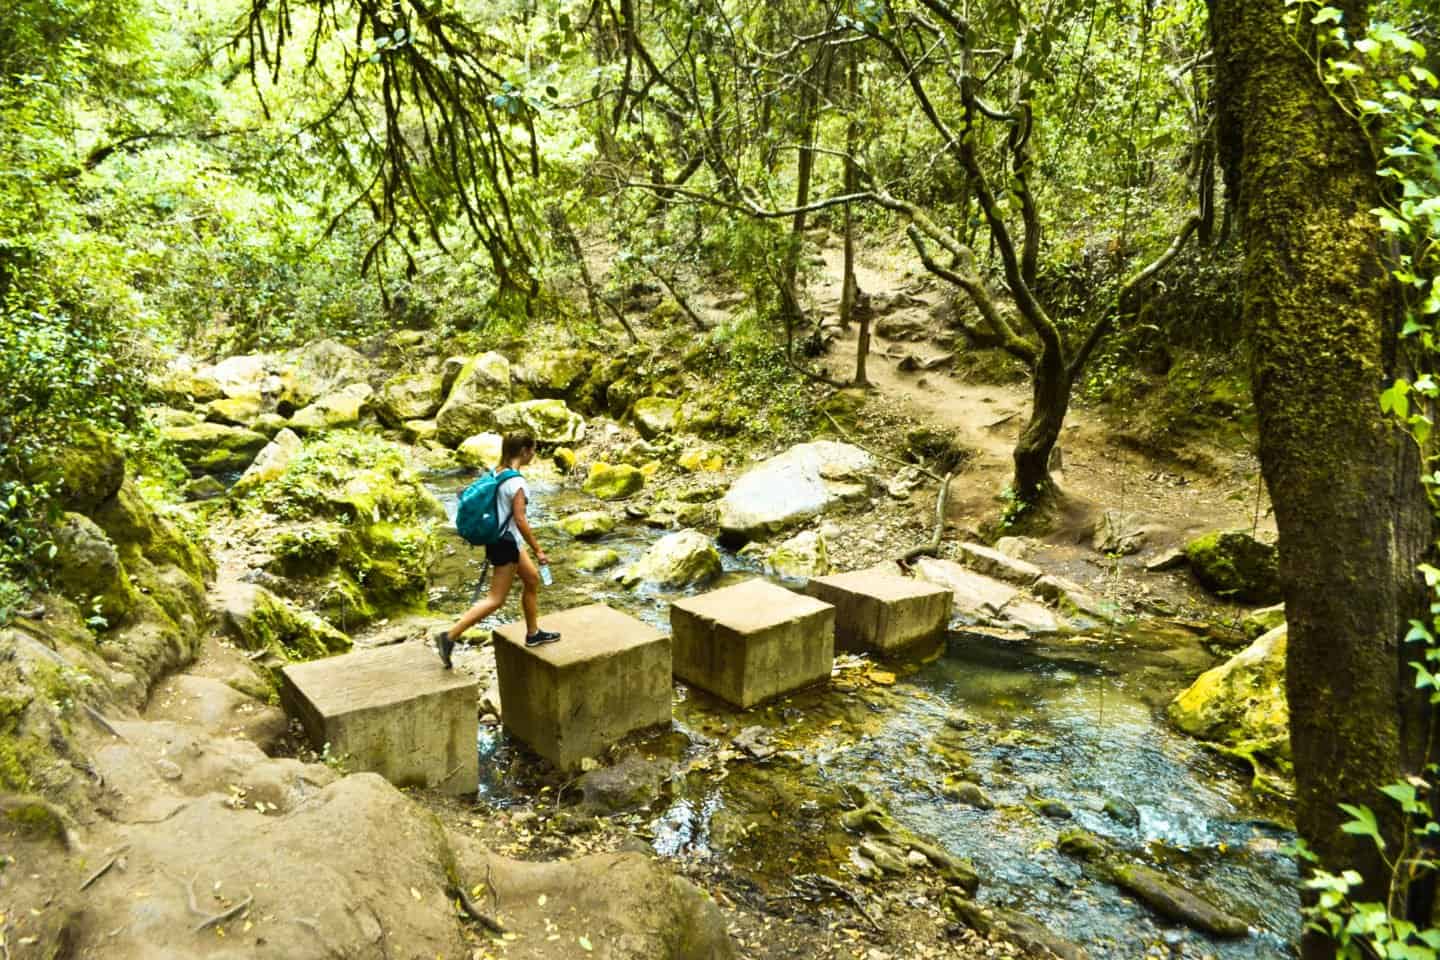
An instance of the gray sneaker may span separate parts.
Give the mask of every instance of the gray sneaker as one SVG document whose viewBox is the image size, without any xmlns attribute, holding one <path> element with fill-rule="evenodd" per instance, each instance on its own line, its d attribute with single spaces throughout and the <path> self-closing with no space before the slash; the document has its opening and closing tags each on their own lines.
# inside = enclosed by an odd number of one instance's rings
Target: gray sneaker
<svg viewBox="0 0 1440 960">
<path fill-rule="evenodd" d="M 527 647 L 533 647 L 558 641 L 562 638 L 560 633 L 542 629 L 538 629 L 535 633 L 526 636 L 525 643 Z"/>
<path fill-rule="evenodd" d="M 453 665 L 452 658 L 452 652 L 456 642 L 450 638 L 448 630 L 438 632 L 434 639 L 438 655 L 445 669 L 452 669 Z"/>
</svg>

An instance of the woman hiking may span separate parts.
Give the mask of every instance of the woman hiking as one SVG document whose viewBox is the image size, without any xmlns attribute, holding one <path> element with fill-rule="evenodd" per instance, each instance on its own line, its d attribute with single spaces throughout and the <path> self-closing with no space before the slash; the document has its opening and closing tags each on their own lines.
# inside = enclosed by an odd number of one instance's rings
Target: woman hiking
<svg viewBox="0 0 1440 960">
<path fill-rule="evenodd" d="M 535 453 L 535 439 L 525 432 L 504 436 L 498 470 L 516 470 L 515 475 L 503 481 L 497 490 L 496 501 L 501 535 L 496 543 L 485 545 L 487 560 L 494 569 L 488 595 L 470 608 L 451 628 L 435 635 L 436 646 L 445 668 L 452 668 L 451 655 L 456 641 L 470 627 L 501 608 L 507 599 L 517 573 L 522 583 L 521 604 L 526 624 L 526 646 L 535 646 L 560 640 L 560 633 L 540 629 L 538 625 L 538 592 L 540 573 L 524 546 L 528 544 L 541 565 L 548 565 L 548 556 L 536 540 L 527 519 L 528 485 L 518 472 L 533 460 Z"/>
</svg>

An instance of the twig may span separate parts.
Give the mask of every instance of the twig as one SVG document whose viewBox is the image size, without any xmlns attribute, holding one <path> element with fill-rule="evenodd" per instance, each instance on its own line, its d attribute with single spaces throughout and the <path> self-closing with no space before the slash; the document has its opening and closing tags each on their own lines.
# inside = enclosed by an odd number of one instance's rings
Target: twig
<svg viewBox="0 0 1440 960">
<path fill-rule="evenodd" d="M 114 737 L 123 741 L 125 739 L 103 714 L 89 704 L 82 702 L 82 707 L 93 722 L 103 730 Z"/>
<path fill-rule="evenodd" d="M 857 441 L 842 427 L 828 411 L 822 411 L 826 417 L 845 440 L 855 446 L 874 456 L 908 468 L 913 468 L 937 481 L 942 481 L 941 477 L 921 464 L 908 462 L 881 452 L 872 449 Z M 944 480 L 948 482 L 950 474 Z"/>
<path fill-rule="evenodd" d="M 111 856 L 108 861 L 82 882 L 78 889 L 83 891 L 92 885 L 113 867 L 130 848 L 130 844 L 124 844 Z"/>
<path fill-rule="evenodd" d="M 877 931 L 881 929 L 879 924 L 869 913 L 858 896 L 842 884 L 830 877 L 819 874 L 805 874 L 795 878 L 795 882 L 825 889 L 845 900 Z"/>
<path fill-rule="evenodd" d="M 195 927 L 194 932 L 200 932 L 210 927 L 227 921 L 245 912 L 253 902 L 253 894 L 249 894 L 245 899 L 231 908 L 209 917 Z"/>
<path fill-rule="evenodd" d="M 936 522 L 930 541 L 912 548 L 901 557 L 901 563 L 913 560 L 922 555 L 934 556 L 938 551 L 942 540 L 950 483 L 954 473 L 949 473 L 941 480 L 936 507 Z"/>
<path fill-rule="evenodd" d="M 496 919 L 485 913 L 479 908 L 465 890 L 458 884 L 452 884 L 448 889 L 448 893 L 455 897 L 459 902 L 465 914 L 484 927 L 495 933 L 501 934 L 505 932 L 503 925 Z"/>
</svg>

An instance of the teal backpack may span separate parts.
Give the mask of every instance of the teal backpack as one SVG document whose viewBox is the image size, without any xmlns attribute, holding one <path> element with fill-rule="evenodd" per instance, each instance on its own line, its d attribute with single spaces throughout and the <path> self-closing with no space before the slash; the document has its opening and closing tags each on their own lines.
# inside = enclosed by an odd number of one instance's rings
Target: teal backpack
<svg viewBox="0 0 1440 960">
<path fill-rule="evenodd" d="M 455 524 L 458 534 L 472 545 L 481 546 L 493 545 L 499 542 L 504 532 L 500 524 L 498 509 L 498 497 L 500 486 L 507 480 L 521 475 L 511 468 L 497 472 L 487 471 L 463 491 L 459 498 Z"/>
</svg>

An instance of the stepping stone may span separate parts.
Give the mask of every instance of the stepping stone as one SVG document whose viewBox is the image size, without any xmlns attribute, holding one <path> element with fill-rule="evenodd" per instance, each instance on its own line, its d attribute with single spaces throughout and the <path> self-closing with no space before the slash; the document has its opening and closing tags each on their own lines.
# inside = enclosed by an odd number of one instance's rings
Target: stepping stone
<svg viewBox="0 0 1440 960">
<path fill-rule="evenodd" d="M 379 773 L 398 786 L 420 786 L 458 795 L 474 793 L 479 788 L 477 682 L 462 672 L 444 670 L 433 649 L 426 643 L 411 642 L 365 650 L 288 666 L 281 671 L 281 700 L 288 714 L 300 720 L 316 750 L 328 743 L 331 756 L 343 758 L 347 768 Z"/>
<path fill-rule="evenodd" d="M 540 617 L 540 628 L 561 632 L 560 641 L 532 648 L 524 645 L 525 625 L 522 621 L 495 630 L 493 637 L 503 724 L 507 730 L 556 767 L 565 770 L 577 768 L 584 757 L 595 757 L 633 732 L 671 723 L 672 667 L 670 639 L 651 626 L 599 603 Z"/>
<path fill-rule="evenodd" d="M 953 596 L 950 589 L 920 580 L 868 571 L 858 571 L 808 580 L 806 594 L 835 606 L 836 647 L 842 650 L 870 650 L 886 652 L 902 649 L 942 633 L 948 624 Z"/>
<path fill-rule="evenodd" d="M 833 667 L 835 610 L 830 604 L 793 592 L 760 579 L 754 579 L 670 604 L 675 676 L 744 709 L 771 698 L 828 678 Z"/>
<path fill-rule="evenodd" d="M 1043 575 L 1043 569 L 1022 559 L 1015 558 L 980 544 L 967 542 L 960 545 L 959 550 L 966 565 L 985 575 L 1025 586 L 1029 586 Z"/>
</svg>

